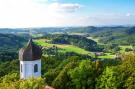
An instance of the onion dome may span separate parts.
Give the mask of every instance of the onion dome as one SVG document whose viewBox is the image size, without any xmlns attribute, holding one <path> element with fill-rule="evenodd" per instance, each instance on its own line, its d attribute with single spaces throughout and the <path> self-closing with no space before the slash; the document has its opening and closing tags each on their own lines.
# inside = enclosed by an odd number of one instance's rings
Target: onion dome
<svg viewBox="0 0 135 89">
<path fill-rule="evenodd" d="M 30 42 L 28 42 L 26 47 L 20 49 L 19 54 L 19 60 L 22 61 L 29 61 L 40 60 L 42 55 L 42 48 L 39 46 L 35 44 L 34 43 L 31 38 L 29 41 Z"/>
</svg>

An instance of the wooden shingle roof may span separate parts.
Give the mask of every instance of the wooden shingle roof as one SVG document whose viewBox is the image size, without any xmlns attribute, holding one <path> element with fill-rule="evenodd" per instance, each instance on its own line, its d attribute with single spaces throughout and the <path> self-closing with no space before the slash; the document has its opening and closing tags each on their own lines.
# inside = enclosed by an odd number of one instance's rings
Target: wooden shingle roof
<svg viewBox="0 0 135 89">
<path fill-rule="evenodd" d="M 24 61 L 32 61 L 41 59 L 42 53 L 42 48 L 35 44 L 34 43 L 32 40 L 33 39 L 30 39 L 26 47 L 25 48 L 21 48 L 19 52 L 19 60 Z"/>
</svg>

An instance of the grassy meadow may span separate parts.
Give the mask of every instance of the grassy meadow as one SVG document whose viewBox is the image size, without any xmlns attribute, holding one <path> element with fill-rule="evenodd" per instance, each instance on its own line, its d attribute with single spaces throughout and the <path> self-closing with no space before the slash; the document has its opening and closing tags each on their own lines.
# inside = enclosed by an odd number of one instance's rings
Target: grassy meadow
<svg viewBox="0 0 135 89">
<path fill-rule="evenodd" d="M 35 40 L 35 43 L 41 46 L 46 47 L 53 47 L 54 45 L 58 47 L 59 48 L 60 48 L 59 52 L 74 52 L 80 54 L 89 55 L 93 56 L 95 55 L 91 52 L 85 50 L 76 46 L 64 44 L 52 44 L 47 42 L 46 39 L 37 39 L 39 40 Z"/>
</svg>

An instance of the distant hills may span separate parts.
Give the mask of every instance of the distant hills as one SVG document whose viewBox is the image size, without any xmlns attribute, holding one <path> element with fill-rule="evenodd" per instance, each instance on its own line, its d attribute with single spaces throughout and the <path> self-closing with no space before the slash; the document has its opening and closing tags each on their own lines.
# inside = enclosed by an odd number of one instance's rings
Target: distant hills
<svg viewBox="0 0 135 89">
<path fill-rule="evenodd" d="M 5 34 L 10 34 L 23 33 L 28 33 L 30 31 L 28 29 L 24 28 L 0 28 L 0 33 Z"/>
<path fill-rule="evenodd" d="M 46 27 L 32 28 L 0 28 L 0 33 L 7 33 L 5 34 L 9 33 L 7 34 L 12 33 L 29 33 L 30 29 L 33 34 L 33 32 L 42 33 L 48 33 L 61 32 L 65 32 L 63 33 L 67 32 L 74 33 L 72 32 L 81 33 L 94 33 L 108 31 L 115 31 L 130 30 L 135 29 L 135 26 L 131 26 L 133 27 L 129 26 L 125 27 L 127 26 L 123 27 L 125 26 L 108 27 L 98 27 L 92 26 L 88 26 L 86 27 Z"/>
<path fill-rule="evenodd" d="M 126 30 L 126 33 L 130 35 L 133 34 L 135 34 L 135 27 L 133 27 L 131 28 Z"/>
<path fill-rule="evenodd" d="M 43 28 L 45 27 L 41 28 L 22 28 L 12 29 L 6 28 L 0 29 L 0 33 L 5 34 L 12 34 L 19 35 L 23 34 L 24 36 L 24 34 L 28 36 L 29 33 L 34 34 L 35 38 L 38 34 L 42 35 L 41 34 L 43 35 L 50 34 L 60 33 L 59 34 L 63 33 L 61 34 L 66 34 L 79 33 L 84 34 L 88 36 L 95 37 L 99 38 L 99 41 L 105 43 L 114 43 L 118 44 L 127 45 L 131 44 L 131 45 L 135 43 L 135 26 L 133 27 L 128 26 L 126 27 L 122 26 L 110 27 L 99 27 L 90 26 L 86 27 L 53 27 Z"/>
</svg>

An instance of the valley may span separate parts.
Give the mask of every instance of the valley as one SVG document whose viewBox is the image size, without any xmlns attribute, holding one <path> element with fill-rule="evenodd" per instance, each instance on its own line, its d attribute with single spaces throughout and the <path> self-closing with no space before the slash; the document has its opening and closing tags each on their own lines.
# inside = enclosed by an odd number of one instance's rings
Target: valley
<svg viewBox="0 0 135 89">
<path fill-rule="evenodd" d="M 33 29 L 30 35 L 28 30 L 24 31 L 27 33 L 20 33 L 18 30 L 16 34 L 1 33 L 0 36 L 1 41 L 0 42 L 1 47 L 0 58 L 0 89 L 8 89 L 7 87 L 14 89 L 29 89 L 35 87 L 41 89 L 43 86 L 48 85 L 57 89 L 78 89 L 77 87 L 81 87 L 79 89 L 82 89 L 81 85 L 87 89 L 110 89 L 112 86 L 118 89 L 123 89 L 126 84 L 126 87 L 132 85 L 133 80 L 130 81 L 130 78 L 133 79 L 135 62 L 135 55 L 134 34 L 131 29 L 133 27 L 83 27 L 77 28 L 70 28 L 65 30 L 56 28 L 56 29 L 46 31 L 46 29 L 53 29 L 51 28 Z M 20 72 L 19 63 L 18 53 L 19 49 L 26 46 L 29 38 L 33 38 L 33 43 L 41 47 L 42 47 L 41 68 L 41 78 L 35 79 L 31 78 L 27 80 L 20 80 L 19 77 Z M 108 84 L 107 88 L 105 88 L 107 82 L 108 83 L 114 84 L 111 86 Z M 131 34 L 130 31 L 132 32 L 132 35 L 126 35 Z M 118 74 L 123 74 L 121 75 Z"/>
</svg>

